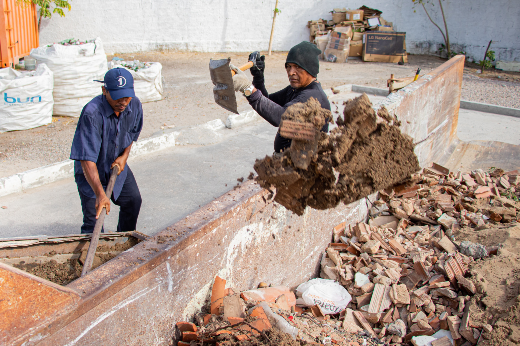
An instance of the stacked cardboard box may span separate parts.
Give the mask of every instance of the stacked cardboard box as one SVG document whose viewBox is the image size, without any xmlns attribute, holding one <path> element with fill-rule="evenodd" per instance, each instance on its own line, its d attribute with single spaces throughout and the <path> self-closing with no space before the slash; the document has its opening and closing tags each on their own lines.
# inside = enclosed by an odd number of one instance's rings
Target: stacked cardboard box
<svg viewBox="0 0 520 346">
<path fill-rule="evenodd" d="M 353 10 L 342 8 L 336 8 L 331 11 L 332 15 L 332 20 L 327 21 L 322 19 L 315 21 L 309 21 L 308 26 L 310 29 L 310 41 L 317 44 L 322 51 L 322 59 L 328 60 L 323 50 L 324 44 L 324 38 L 319 40 L 321 45 L 315 40 L 319 37 L 326 35 L 332 32 L 346 32 L 346 28 L 349 27 L 352 33 L 349 48 L 348 56 L 353 57 L 364 57 L 364 51 L 365 41 L 363 35 L 367 31 L 390 32 L 394 32 L 393 23 L 385 20 L 382 16 L 382 11 L 363 6 L 358 9 Z M 401 55 L 397 58 L 379 58 L 371 56 L 367 56 L 367 61 L 402 61 Z M 387 53 L 382 55 L 388 55 Z"/>
</svg>

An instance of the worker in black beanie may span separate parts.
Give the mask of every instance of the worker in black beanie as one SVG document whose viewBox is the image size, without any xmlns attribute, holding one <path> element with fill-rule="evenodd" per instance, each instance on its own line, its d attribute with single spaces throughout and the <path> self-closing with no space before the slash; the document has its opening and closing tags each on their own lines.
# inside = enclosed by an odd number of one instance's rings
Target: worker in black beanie
<svg viewBox="0 0 520 346">
<path fill-rule="evenodd" d="M 330 110 L 330 104 L 320 84 L 316 79 L 319 72 L 319 55 L 321 51 L 312 43 L 304 41 L 291 48 L 287 56 L 285 66 L 290 85 L 276 93 L 268 94 L 264 82 L 265 56 L 261 57 L 250 71 L 253 76 L 253 82 L 251 83 L 245 73 L 234 66 L 230 65 L 236 73 L 233 77 L 235 91 L 241 91 L 245 95 L 253 109 L 273 126 L 279 127 L 282 115 L 289 106 L 296 103 L 303 103 L 312 97 L 316 98 L 324 109 Z M 275 152 L 281 152 L 291 146 L 291 139 L 282 137 L 278 131 L 275 138 L 274 145 Z M 328 123 L 322 128 L 322 132 L 328 132 Z"/>
</svg>

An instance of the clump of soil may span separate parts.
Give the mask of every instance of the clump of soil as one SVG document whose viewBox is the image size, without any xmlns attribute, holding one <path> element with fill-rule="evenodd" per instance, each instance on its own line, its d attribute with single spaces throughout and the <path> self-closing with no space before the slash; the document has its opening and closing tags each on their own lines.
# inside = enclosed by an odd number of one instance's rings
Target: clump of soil
<svg viewBox="0 0 520 346">
<path fill-rule="evenodd" d="M 337 120 L 338 127 L 332 130 L 330 134 L 318 132 L 327 120 L 331 121 L 331 113 L 323 109 L 317 100 L 312 98 L 303 104 L 296 104 L 289 107 L 282 117 L 282 121 L 287 120 L 312 123 L 317 130 L 316 142 L 309 142 L 293 139 L 291 146 L 282 153 L 278 153 L 256 161 L 254 168 L 258 174 L 257 181 L 261 186 L 268 189 L 274 186 L 276 190 L 275 201 L 297 214 L 301 216 L 307 206 L 321 210 L 333 208 L 341 202 L 348 204 L 370 194 L 401 182 L 420 169 L 411 138 L 401 133 L 399 126 L 383 107 L 376 115 L 368 96 L 364 94 L 345 103 L 344 117 Z M 378 123 L 378 115 L 383 121 Z"/>
</svg>

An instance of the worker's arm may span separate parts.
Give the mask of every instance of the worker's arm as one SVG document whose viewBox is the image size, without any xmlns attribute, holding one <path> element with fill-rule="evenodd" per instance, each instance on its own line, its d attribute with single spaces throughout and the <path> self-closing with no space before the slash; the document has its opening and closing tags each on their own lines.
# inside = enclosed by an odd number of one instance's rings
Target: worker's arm
<svg viewBox="0 0 520 346">
<path fill-rule="evenodd" d="M 81 165 L 84 175 L 87 181 L 93 190 L 96 196 L 96 206 L 95 204 L 96 212 L 96 219 L 98 219 L 104 206 L 106 209 L 107 216 L 110 211 L 110 199 L 106 195 L 102 185 L 100 181 L 99 176 L 98 169 L 95 162 L 81 160 Z"/>
<path fill-rule="evenodd" d="M 281 120 L 282 115 L 286 109 L 274 101 L 269 98 L 265 97 L 258 89 L 257 91 L 253 91 L 252 95 L 248 99 L 249 103 L 256 112 L 272 125 L 276 127 L 279 127 Z M 285 92 L 285 89 L 284 89 L 272 95 L 281 94 Z"/>
<path fill-rule="evenodd" d="M 123 152 L 120 156 L 115 159 L 111 166 L 111 170 L 116 164 L 119 168 L 118 176 L 122 171 L 123 171 L 126 166 L 127 159 L 128 159 L 133 142 L 123 151 Z"/>
</svg>

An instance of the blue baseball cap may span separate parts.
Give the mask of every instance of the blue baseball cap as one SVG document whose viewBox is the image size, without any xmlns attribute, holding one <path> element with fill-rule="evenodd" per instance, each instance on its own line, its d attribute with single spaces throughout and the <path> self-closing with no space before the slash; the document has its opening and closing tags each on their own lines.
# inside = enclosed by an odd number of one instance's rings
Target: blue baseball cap
<svg viewBox="0 0 520 346">
<path fill-rule="evenodd" d="M 135 97 L 134 88 L 134 80 L 132 74 L 127 70 L 123 68 L 115 68 L 110 70 L 106 73 L 104 77 L 104 81 L 97 81 L 99 82 L 103 82 L 105 88 L 109 93 L 111 98 L 115 100 L 126 97 Z"/>
</svg>

